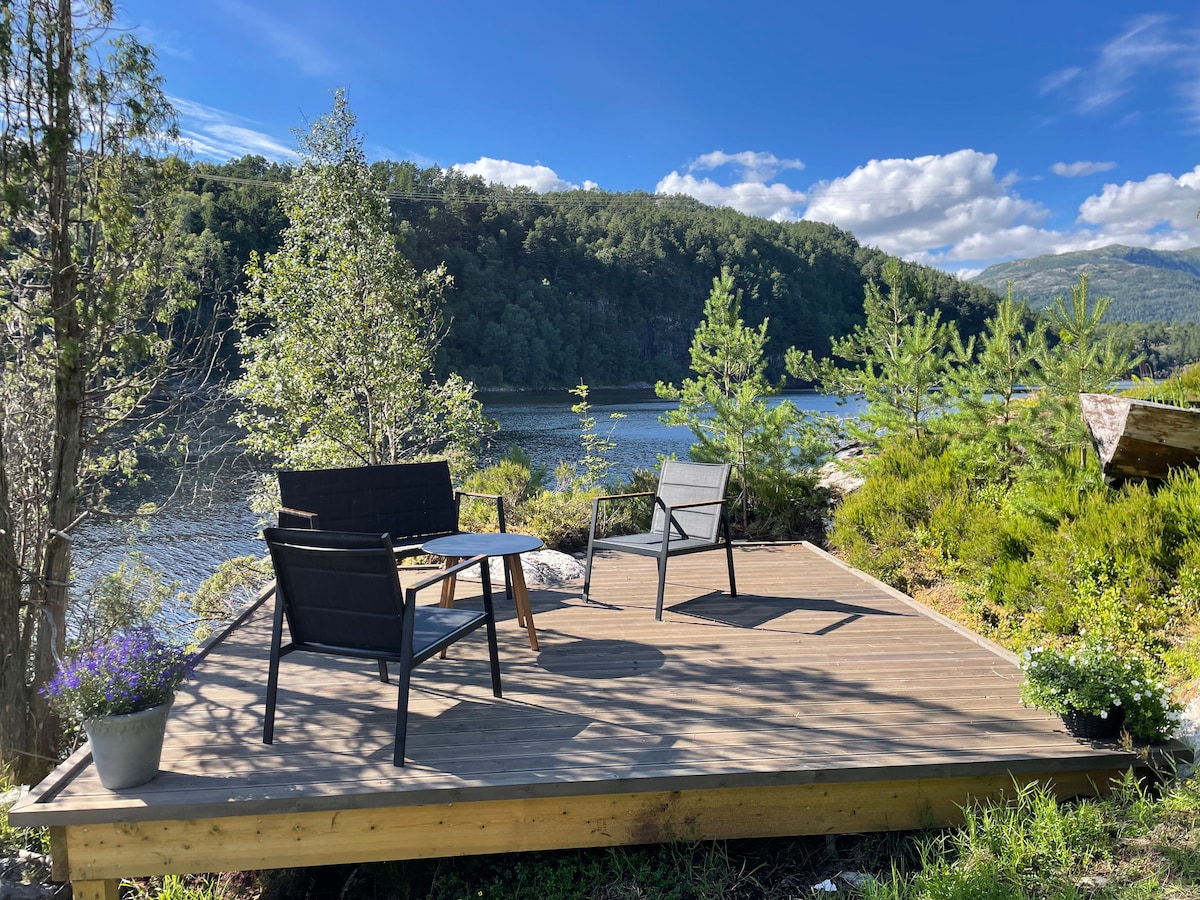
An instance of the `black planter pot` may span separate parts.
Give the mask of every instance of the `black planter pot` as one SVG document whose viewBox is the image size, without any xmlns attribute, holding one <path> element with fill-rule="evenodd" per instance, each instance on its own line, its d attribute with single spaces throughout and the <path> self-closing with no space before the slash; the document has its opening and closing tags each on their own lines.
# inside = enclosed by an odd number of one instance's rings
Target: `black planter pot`
<svg viewBox="0 0 1200 900">
<path fill-rule="evenodd" d="M 1119 734 L 1125 718 L 1124 710 L 1119 707 L 1112 707 L 1106 716 L 1074 710 L 1069 710 L 1060 716 L 1069 733 L 1077 737 L 1088 739 L 1113 739 Z"/>
</svg>

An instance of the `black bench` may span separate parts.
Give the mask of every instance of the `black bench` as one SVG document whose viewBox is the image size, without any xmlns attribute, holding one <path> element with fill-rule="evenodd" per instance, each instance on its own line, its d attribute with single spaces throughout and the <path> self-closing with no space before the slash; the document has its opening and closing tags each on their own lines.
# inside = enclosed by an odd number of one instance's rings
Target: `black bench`
<svg viewBox="0 0 1200 900">
<path fill-rule="evenodd" d="M 463 533 L 459 527 L 459 514 L 462 497 L 472 497 L 495 502 L 499 531 L 505 532 L 503 501 L 496 495 L 457 491 L 452 486 L 449 467 L 445 460 L 391 465 L 278 472 L 281 506 L 278 514 L 278 526 L 332 531 L 389 534 L 398 557 L 416 555 L 424 542 L 434 538 Z"/>
</svg>

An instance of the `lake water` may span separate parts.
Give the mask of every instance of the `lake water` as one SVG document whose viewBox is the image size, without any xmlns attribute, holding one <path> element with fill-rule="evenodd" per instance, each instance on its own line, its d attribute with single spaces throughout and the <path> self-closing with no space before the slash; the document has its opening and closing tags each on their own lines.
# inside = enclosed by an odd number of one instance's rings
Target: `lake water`
<svg viewBox="0 0 1200 900">
<path fill-rule="evenodd" d="M 221 469 L 193 476 L 177 491 L 178 471 L 154 471 L 151 482 L 133 495 L 113 498 L 112 508 L 128 512 L 149 499 L 162 505 L 162 511 L 144 521 L 144 530 L 134 533 L 127 518 L 85 521 L 75 532 L 75 563 L 78 585 L 83 588 L 99 574 L 114 571 L 130 549 L 137 549 L 171 581 L 178 580 L 184 590 L 192 590 L 223 561 L 242 555 L 260 556 L 266 551 L 257 530 L 263 525 L 245 501 L 257 474 L 247 462 L 228 455 L 220 460 Z M 487 462 L 498 458 L 510 447 L 522 447 L 535 462 L 552 469 L 562 460 L 578 460 L 582 455 L 579 417 L 570 410 L 576 399 L 565 390 L 552 393 L 488 395 L 484 398 L 485 413 L 501 425 L 493 447 L 485 454 Z M 651 391 L 593 392 L 589 398 L 598 434 L 612 433 L 614 473 L 626 477 L 636 468 L 654 468 L 659 454 L 686 458 L 693 437 L 687 428 L 664 426 L 658 418 L 675 404 L 656 398 Z M 856 405 L 839 405 L 835 398 L 809 393 L 790 393 L 782 395 L 804 410 L 843 416 L 855 413 Z M 614 412 L 623 418 L 610 419 Z"/>
</svg>

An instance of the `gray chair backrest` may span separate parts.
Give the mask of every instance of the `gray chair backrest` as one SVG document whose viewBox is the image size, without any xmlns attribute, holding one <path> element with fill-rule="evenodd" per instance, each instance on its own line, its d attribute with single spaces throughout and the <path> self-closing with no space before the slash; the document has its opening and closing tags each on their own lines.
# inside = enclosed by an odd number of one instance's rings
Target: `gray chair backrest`
<svg viewBox="0 0 1200 900">
<path fill-rule="evenodd" d="M 724 499 L 730 473 L 730 465 L 681 462 L 672 460 L 663 464 L 656 496 L 668 505 Z M 717 540 L 723 507 L 715 503 L 711 506 L 682 510 L 674 514 L 674 520 L 689 537 L 711 541 Z M 664 525 L 664 512 L 656 503 L 651 528 L 652 533 L 661 533 Z"/>
<path fill-rule="evenodd" d="M 370 655 L 373 651 L 398 656 L 404 647 L 403 600 L 391 543 L 385 536 L 334 532 L 268 528 L 264 532 L 276 571 L 278 598 L 282 603 L 292 641 L 297 649 L 336 649 L 354 655 Z"/>
</svg>

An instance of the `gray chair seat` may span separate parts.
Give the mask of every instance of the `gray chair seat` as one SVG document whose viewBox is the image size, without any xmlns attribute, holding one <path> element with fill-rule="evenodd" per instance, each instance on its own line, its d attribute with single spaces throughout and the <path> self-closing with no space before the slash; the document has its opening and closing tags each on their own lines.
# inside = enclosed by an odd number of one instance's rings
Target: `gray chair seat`
<svg viewBox="0 0 1200 900">
<path fill-rule="evenodd" d="M 673 556 L 724 548 L 726 552 L 731 597 L 737 595 L 729 528 L 725 510 L 725 494 L 730 472 L 729 464 L 686 463 L 672 460 L 663 463 L 657 491 L 603 496 L 594 500 L 590 527 L 582 599 L 590 601 L 590 584 L 594 552 L 600 549 L 654 557 L 658 560 L 658 583 L 655 618 L 661 621 L 664 597 L 667 560 Z M 639 497 L 652 497 L 653 513 L 650 531 L 638 534 L 604 537 L 597 535 L 601 504 Z"/>
</svg>

